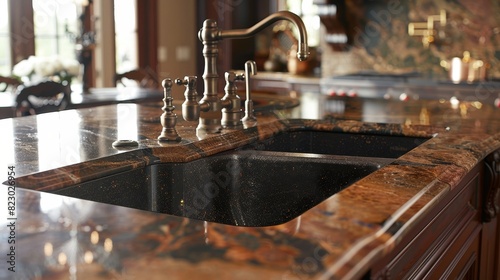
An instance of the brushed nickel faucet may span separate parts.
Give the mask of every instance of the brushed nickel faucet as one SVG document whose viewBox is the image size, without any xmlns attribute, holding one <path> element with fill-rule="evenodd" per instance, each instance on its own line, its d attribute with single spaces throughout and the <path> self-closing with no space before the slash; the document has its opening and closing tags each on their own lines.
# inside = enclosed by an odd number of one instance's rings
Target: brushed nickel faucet
<svg viewBox="0 0 500 280">
<path fill-rule="evenodd" d="M 221 113 L 224 105 L 229 106 L 219 99 L 217 86 L 219 77 L 217 70 L 218 42 L 224 39 L 234 39 L 251 37 L 256 35 L 256 34 L 272 24 L 280 20 L 287 20 L 294 24 L 298 30 L 299 34 L 297 56 L 300 61 L 307 59 L 309 54 L 307 40 L 307 34 L 305 26 L 300 17 L 293 13 L 288 11 L 281 11 L 272 14 L 267 17 L 248 29 L 220 30 L 217 25 L 216 21 L 209 19 L 205 20 L 201 29 L 198 34 L 198 36 L 203 45 L 203 53 L 205 66 L 203 75 L 204 85 L 203 97 L 199 102 L 199 107 L 195 108 L 189 108 L 189 110 L 197 111 L 201 111 L 197 131 L 203 130 L 207 133 L 216 133 L 220 131 L 222 127 L 221 122 L 222 117 Z"/>
<path fill-rule="evenodd" d="M 307 44 L 307 32 L 304 23 L 300 17 L 290 11 L 281 11 L 270 15 L 253 26 L 247 29 L 220 30 L 214 20 L 208 19 L 203 22 L 203 26 L 198 33 L 198 37 L 203 44 L 203 55 L 205 62 L 205 68 L 203 72 L 203 79 L 204 91 L 201 100 L 197 101 L 198 94 L 196 90 L 196 76 L 185 76 L 183 80 L 179 79 L 165 79 L 162 84 L 165 90 L 164 107 L 162 108 L 164 112 L 161 118 L 163 129 L 161 134 L 157 139 L 162 142 L 182 140 L 175 129 L 175 125 L 177 116 L 173 112 L 175 108 L 172 104 L 172 97 L 171 92 L 173 83 L 187 87 L 184 92 L 185 100 L 182 106 L 182 116 L 187 121 L 199 121 L 195 134 L 200 138 L 204 138 L 207 134 L 220 132 L 223 127 L 228 128 L 251 127 L 256 125 L 257 120 L 253 114 L 253 103 L 251 99 L 249 76 L 257 74 L 255 62 L 250 60 L 245 63 L 245 74 L 238 74 L 231 72 L 225 72 L 226 85 L 224 98 L 219 99 L 217 86 L 219 77 L 217 73 L 217 57 L 219 53 L 218 43 L 223 39 L 231 39 L 246 38 L 254 36 L 265 28 L 278 21 L 283 20 L 289 21 L 296 26 L 299 34 L 297 50 L 297 58 L 301 61 L 306 60 L 309 55 L 309 48 Z M 241 117 L 241 103 L 236 91 L 235 81 L 245 80 L 246 84 L 245 116 Z"/>
</svg>

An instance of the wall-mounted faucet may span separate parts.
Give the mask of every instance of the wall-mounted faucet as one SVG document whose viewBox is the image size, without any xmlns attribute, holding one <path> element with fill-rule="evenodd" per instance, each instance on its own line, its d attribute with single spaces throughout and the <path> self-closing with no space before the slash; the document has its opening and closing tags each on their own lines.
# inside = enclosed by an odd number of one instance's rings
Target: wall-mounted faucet
<svg viewBox="0 0 500 280">
<path fill-rule="evenodd" d="M 207 134 L 220 132 L 223 127 L 238 127 L 242 122 L 246 127 L 255 125 L 256 120 L 253 114 L 253 107 L 250 95 L 250 89 L 249 76 L 256 73 L 255 62 L 246 62 L 245 67 L 245 76 L 238 75 L 233 72 L 226 73 L 226 95 L 219 100 L 217 87 L 219 76 L 217 71 L 218 43 L 223 39 L 234 39 L 251 37 L 277 21 L 286 20 L 294 24 L 298 32 L 298 43 L 297 56 L 300 61 L 306 60 L 309 55 L 306 27 L 300 17 L 290 11 L 281 11 L 272 14 L 248 29 L 220 30 L 216 21 L 208 19 L 204 21 L 203 26 L 199 31 L 198 36 L 203 45 L 204 67 L 203 79 L 204 83 L 204 90 L 202 99 L 197 102 L 196 81 L 196 76 L 186 76 L 184 80 L 176 79 L 175 84 L 186 86 L 185 101 L 182 106 L 182 114 L 185 120 L 190 121 L 200 120 L 196 131 L 199 137 Z M 246 79 L 247 100 L 245 104 L 246 110 L 244 120 L 240 120 L 241 111 L 239 98 L 236 94 L 234 81 Z"/>
</svg>

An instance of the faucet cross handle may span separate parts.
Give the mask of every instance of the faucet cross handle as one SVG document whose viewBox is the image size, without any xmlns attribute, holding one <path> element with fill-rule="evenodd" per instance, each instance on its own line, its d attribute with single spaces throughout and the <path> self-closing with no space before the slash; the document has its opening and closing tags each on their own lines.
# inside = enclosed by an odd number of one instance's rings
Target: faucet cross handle
<svg viewBox="0 0 500 280">
<path fill-rule="evenodd" d="M 226 72 L 225 75 L 226 86 L 232 86 L 237 81 L 241 81 L 245 80 L 245 78 L 244 74 L 238 74 L 234 72 L 230 71 L 231 72 Z"/>
<path fill-rule="evenodd" d="M 245 76 L 246 92 L 245 111 L 245 115 L 242 119 L 242 121 L 245 127 L 252 127 L 256 125 L 257 121 L 256 117 L 254 115 L 253 102 L 251 98 L 251 94 L 250 77 L 252 75 L 257 75 L 257 69 L 256 62 L 251 60 L 248 60 L 245 64 Z"/>
</svg>

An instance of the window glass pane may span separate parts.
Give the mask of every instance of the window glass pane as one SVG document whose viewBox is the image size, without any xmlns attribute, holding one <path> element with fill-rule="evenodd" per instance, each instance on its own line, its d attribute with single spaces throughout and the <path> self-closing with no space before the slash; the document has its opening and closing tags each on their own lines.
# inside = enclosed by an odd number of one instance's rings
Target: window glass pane
<svg viewBox="0 0 500 280">
<path fill-rule="evenodd" d="M 56 35 L 56 6 L 54 0 L 45 0 L 47 1 L 39 0 L 33 0 L 33 10 L 34 30 L 35 34 L 42 34 L 47 35 L 45 34 Z"/>
<path fill-rule="evenodd" d="M 67 31 L 74 33 L 78 33 L 78 28 L 79 23 L 77 7 L 73 0 L 33 0 L 35 40 L 35 52 L 37 56 L 55 55 L 75 59 L 75 55 L 74 51 L 68 52 L 67 50 L 69 41 Z M 61 49 L 64 43 L 65 48 Z M 59 42 L 61 41 L 66 41 L 66 43 Z"/>
<path fill-rule="evenodd" d="M 81 8 L 77 12 L 77 7 L 72 0 L 58 0 L 58 17 L 57 26 L 58 34 L 64 35 L 66 29 L 71 32 L 78 33 L 79 20 L 79 16 L 78 16 L 81 12 Z"/>
<path fill-rule="evenodd" d="M 302 19 L 306 27 L 308 35 L 308 42 L 309 46 L 314 47 L 318 46 L 319 45 L 320 37 L 320 20 L 319 16 L 313 15 L 311 16 L 303 16 Z"/>
<path fill-rule="evenodd" d="M 0 0 L 0 75 L 9 76 L 11 73 L 10 48 L 9 29 L 8 1 L 8 0 Z"/>
<path fill-rule="evenodd" d="M 317 6 L 315 5 L 313 0 L 303 0 L 302 3 L 302 14 L 305 15 L 316 15 L 317 13 Z"/>
<path fill-rule="evenodd" d="M 134 34 L 123 34 L 121 35 L 116 35 L 116 56 L 117 54 L 116 61 L 116 71 L 119 73 L 125 72 L 134 69 L 138 67 L 137 48 L 137 36 Z"/>
<path fill-rule="evenodd" d="M 70 60 L 76 61 L 77 57 L 76 51 L 76 37 L 80 36 L 80 21 L 79 16 L 82 12 L 83 8 L 77 5 L 74 0 L 33 0 L 35 43 L 35 56 L 40 57 L 52 57 L 57 56 L 62 60 L 67 62 Z M 81 83 L 81 75 L 72 81 L 72 86 L 78 87 Z"/>
<path fill-rule="evenodd" d="M 136 0 L 119 0 L 115 2 L 114 6 L 115 24 L 115 32 L 118 34 L 129 33 L 135 33 L 137 28 L 136 23 Z"/>
<path fill-rule="evenodd" d="M 8 5 L 7 1 L 9 0 L 0 0 L 0 33 L 2 36 L 8 33 L 9 23 L 8 9 Z"/>
<path fill-rule="evenodd" d="M 9 38 L 4 36 L 0 36 L 0 75 L 6 76 L 10 76 L 11 72 L 10 51 L 10 49 Z"/>
<path fill-rule="evenodd" d="M 37 36 L 35 39 L 36 52 L 36 56 L 46 57 L 48 56 L 52 56 L 56 54 L 55 50 L 57 49 L 57 41 L 50 37 L 45 37 Z"/>
<path fill-rule="evenodd" d="M 59 54 L 61 57 L 74 58 L 76 59 L 76 52 L 75 43 L 70 40 L 70 39 L 66 37 L 63 37 L 58 40 L 58 44 Z"/>
<path fill-rule="evenodd" d="M 138 67 L 138 50 L 136 18 L 136 0 L 116 0 L 114 3 L 115 27 L 116 61 L 116 72 L 120 73 L 134 69 Z"/>
<path fill-rule="evenodd" d="M 288 10 L 298 15 L 301 15 L 302 13 L 301 1 L 293 0 L 287 0 L 286 2 Z"/>
<path fill-rule="evenodd" d="M 286 0 L 286 8 L 290 11 L 297 14 L 301 17 L 306 27 L 308 35 L 308 42 L 309 46 L 313 47 L 317 47 L 319 45 L 320 35 L 320 19 L 317 15 L 317 6 L 315 5 L 313 0 Z"/>
</svg>

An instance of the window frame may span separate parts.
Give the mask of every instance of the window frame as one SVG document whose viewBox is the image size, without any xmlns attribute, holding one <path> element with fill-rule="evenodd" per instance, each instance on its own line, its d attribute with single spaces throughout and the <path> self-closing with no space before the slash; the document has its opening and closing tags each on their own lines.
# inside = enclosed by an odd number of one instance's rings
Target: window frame
<svg viewBox="0 0 500 280">
<path fill-rule="evenodd" d="M 15 64 L 31 55 L 35 55 L 35 45 L 33 2 L 32 0 L 8 0 L 9 10 L 9 14 L 10 54 L 11 65 Z M 140 68 L 148 68 L 156 72 L 158 68 L 157 56 L 158 34 L 158 17 L 157 12 L 150 12 L 158 10 L 158 0 L 137 0 L 137 25 L 138 47 L 138 63 Z M 95 79 L 93 73 L 96 65 L 93 62 L 90 67 L 91 72 L 87 81 L 90 86 L 95 86 Z M 90 18 L 93 16 L 92 4 L 88 6 L 89 12 L 85 14 Z"/>
<path fill-rule="evenodd" d="M 9 28 L 10 34 L 11 62 L 13 66 L 20 61 L 30 56 L 35 54 L 35 47 L 34 22 L 32 4 L 32 0 L 9 0 L 9 20 L 10 24 Z"/>
</svg>

